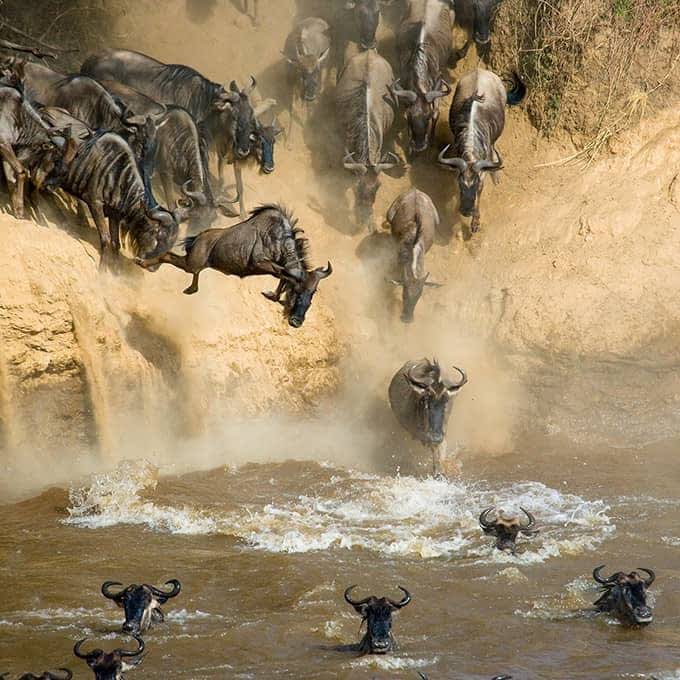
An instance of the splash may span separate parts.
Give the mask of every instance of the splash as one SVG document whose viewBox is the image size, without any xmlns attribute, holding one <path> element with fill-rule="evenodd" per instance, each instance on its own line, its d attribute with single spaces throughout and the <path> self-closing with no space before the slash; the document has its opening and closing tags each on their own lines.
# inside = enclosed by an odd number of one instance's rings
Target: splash
<svg viewBox="0 0 680 680">
<path fill-rule="evenodd" d="M 279 553 L 302 553 L 333 549 L 349 550 L 359 548 L 386 555 L 425 559 L 461 557 L 507 565 L 540 563 L 563 554 L 579 554 L 593 549 L 616 530 L 607 514 L 608 507 L 600 500 L 589 501 L 573 494 L 566 494 L 537 482 L 524 482 L 495 488 L 485 483 L 406 477 L 385 477 L 309 464 L 317 480 L 301 494 L 280 494 L 277 503 L 249 503 L 224 501 L 224 508 L 214 504 L 210 508 L 164 505 L 152 500 L 157 484 L 157 471 L 150 463 L 126 462 L 110 473 L 95 475 L 86 487 L 71 490 L 69 516 L 64 523 L 95 529 L 122 524 L 141 525 L 153 531 L 177 534 L 216 534 L 235 537 L 253 549 Z M 493 549 L 493 542 L 481 535 L 477 518 L 479 509 L 491 505 L 530 508 L 540 520 L 542 531 L 536 539 L 522 542 L 517 557 Z M 236 489 L 240 472 L 232 471 Z"/>
</svg>

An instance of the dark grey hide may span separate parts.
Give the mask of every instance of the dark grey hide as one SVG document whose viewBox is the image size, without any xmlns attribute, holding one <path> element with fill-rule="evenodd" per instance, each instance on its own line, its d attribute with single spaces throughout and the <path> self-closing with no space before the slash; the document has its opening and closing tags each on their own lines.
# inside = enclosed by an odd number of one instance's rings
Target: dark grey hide
<svg viewBox="0 0 680 680">
<path fill-rule="evenodd" d="M 136 666 L 142 662 L 145 643 L 140 637 L 133 635 L 138 647 L 136 650 L 128 650 L 117 648 L 108 653 L 97 647 L 89 652 L 83 652 L 82 647 L 87 640 L 83 639 L 76 643 L 73 649 L 74 656 L 85 661 L 94 674 L 95 680 L 125 680 L 124 671 Z"/>
<path fill-rule="evenodd" d="M 609 613 L 617 617 L 624 624 L 635 626 L 647 626 L 653 621 L 653 610 L 647 605 L 646 592 L 655 580 L 655 574 L 651 569 L 641 568 L 628 574 L 618 572 L 609 577 L 602 577 L 601 572 L 605 565 L 601 565 L 593 571 L 593 577 L 602 587 L 603 595 L 593 604 L 598 611 Z M 645 572 L 647 578 L 641 577 L 638 571 Z"/>
<path fill-rule="evenodd" d="M 408 361 L 395 374 L 389 386 L 389 399 L 392 410 L 401 426 L 415 439 L 428 448 L 432 454 L 433 474 L 439 474 L 441 467 L 441 459 L 445 452 L 445 440 L 448 421 L 454 401 L 460 390 L 468 380 L 464 370 L 454 367 L 460 376 L 456 382 L 443 374 L 437 360 L 431 361 L 424 359 L 419 361 Z"/>
<path fill-rule="evenodd" d="M 205 268 L 212 268 L 226 275 L 244 277 L 270 274 L 280 280 L 276 292 L 263 293 L 266 298 L 282 305 L 289 324 L 297 329 L 302 325 L 320 281 L 332 273 L 330 261 L 326 268 L 311 269 L 307 257 L 307 243 L 291 214 L 277 205 L 264 205 L 252 211 L 249 219 L 228 228 L 206 230 L 197 236 L 183 241 L 186 253 L 183 257 L 170 252 L 156 258 L 140 259 L 137 263 L 146 268 L 165 263 L 171 264 L 193 275 L 192 284 L 183 292 L 190 295 L 198 292 L 199 275 Z"/>
<path fill-rule="evenodd" d="M 493 26 L 493 20 L 502 0 L 455 0 L 456 18 L 459 24 L 468 31 L 471 38 L 480 48 L 487 48 L 491 40 L 491 33 Z"/>
</svg>

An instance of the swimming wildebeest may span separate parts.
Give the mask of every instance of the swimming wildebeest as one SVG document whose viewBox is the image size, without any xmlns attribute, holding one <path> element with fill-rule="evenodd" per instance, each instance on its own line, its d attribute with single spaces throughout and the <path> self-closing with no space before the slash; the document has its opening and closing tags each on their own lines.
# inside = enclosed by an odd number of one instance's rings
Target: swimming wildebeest
<svg viewBox="0 0 680 680">
<path fill-rule="evenodd" d="M 160 607 L 170 599 L 175 597 L 181 592 L 181 585 L 178 580 L 172 579 L 164 584 L 171 587 L 168 593 L 151 585 L 145 584 L 140 585 L 134 584 L 124 587 L 116 592 L 112 591 L 113 586 L 123 586 L 123 584 L 115 581 L 106 581 L 101 588 L 101 592 L 105 597 L 114 601 L 117 606 L 123 608 L 125 613 L 125 620 L 122 626 L 123 633 L 142 633 L 150 628 L 153 623 L 160 623 L 164 621 L 164 614 Z"/>
<path fill-rule="evenodd" d="M 340 76 L 336 92 L 337 103 L 343 131 L 345 148 L 344 167 L 358 175 L 359 179 L 355 189 L 355 214 L 360 224 L 368 224 L 369 232 L 374 230 L 372 211 L 377 192 L 380 186 L 379 173 L 394 167 L 400 162 L 393 152 L 385 152 L 386 138 L 393 126 L 397 104 L 390 90 L 394 80 L 392 69 L 388 62 L 373 50 L 367 50 L 356 55 L 349 60 Z"/>
<path fill-rule="evenodd" d="M 145 648 L 145 643 L 140 637 L 133 635 L 139 649 L 132 651 L 117 648 L 108 653 L 99 648 L 86 652 L 81 651 L 82 646 L 86 639 L 79 640 L 73 648 L 73 652 L 76 657 L 84 660 L 94 673 L 95 680 L 124 680 L 123 672 L 134 666 L 139 665 L 143 659 L 142 655 Z"/>
<path fill-rule="evenodd" d="M 458 23 L 466 29 L 478 47 L 485 47 L 491 42 L 491 33 L 494 16 L 502 0 L 455 0 L 456 19 Z"/>
<path fill-rule="evenodd" d="M 27 180 L 31 180 L 37 189 L 41 189 L 55 171 L 61 171 L 62 162 L 70 162 L 74 156 L 76 148 L 68 130 L 50 127 L 40 116 L 38 112 L 18 89 L 1 86 L 0 91 L 0 154 L 13 210 L 16 217 L 22 219 L 24 215 L 24 194 Z"/>
<path fill-rule="evenodd" d="M 505 121 L 505 106 L 520 104 L 527 90 L 515 74 L 513 89 L 508 93 L 502 81 L 494 72 L 478 69 L 465 74 L 458 82 L 449 114 L 449 123 L 454 139 L 453 143 L 446 146 L 439 154 L 439 163 L 458 171 L 458 182 L 460 194 L 460 213 L 465 216 L 472 216 L 471 229 L 473 233 L 479 229 L 480 221 L 479 205 L 486 172 L 498 172 L 502 167 L 503 161 L 495 146 L 504 129 Z M 453 155 L 446 156 L 450 149 Z"/>
<path fill-rule="evenodd" d="M 409 604 L 412 598 L 408 590 L 402 587 L 398 586 L 404 594 L 403 598 L 398 602 L 386 597 L 379 598 L 372 596 L 359 600 L 352 600 L 350 595 L 356 584 L 347 588 L 344 593 L 344 599 L 350 604 L 366 623 L 366 633 L 355 649 L 361 654 L 384 654 L 390 652 L 397 646 L 391 631 L 392 627 L 392 614 Z"/>
<path fill-rule="evenodd" d="M 120 250 L 121 236 L 129 235 L 132 248 L 136 256 L 146 258 L 158 257 L 173 246 L 177 237 L 179 223 L 188 218 L 189 208 L 180 206 L 172 212 L 159 206 L 149 191 L 149 182 L 142 175 L 130 146 L 118 135 L 108 132 L 94 134 L 92 138 L 79 145 L 71 161 L 63 164 L 63 169 L 53 181 L 65 191 L 86 204 L 93 218 L 100 237 L 102 263 Z"/>
<path fill-rule="evenodd" d="M 409 146 L 411 153 L 420 153 L 428 148 L 433 137 L 439 115 L 438 99 L 451 93 L 451 89 L 442 77 L 452 51 L 452 33 L 454 13 L 446 0 L 411 0 L 407 13 L 399 29 L 397 38 L 400 66 L 400 78 L 391 90 L 399 100 L 407 104 L 407 119 L 409 131 Z"/>
<path fill-rule="evenodd" d="M 60 673 L 55 673 L 50 671 L 46 671 L 38 675 L 31 673 L 25 673 L 18 677 L 18 680 L 71 680 L 73 677 L 73 672 L 66 668 L 59 668 Z M 0 674 L 0 680 L 9 680 L 9 674 L 2 673 L 4 674 Z"/>
<path fill-rule="evenodd" d="M 453 367 L 460 375 L 460 380 L 455 382 L 444 376 L 437 361 L 422 360 L 418 361 L 407 361 L 393 377 L 389 387 L 389 399 L 391 408 L 400 424 L 414 438 L 430 449 L 432 453 L 433 474 L 439 474 L 446 446 L 445 440 L 448 421 L 454 401 L 460 390 L 469 381 L 464 369 Z"/>
<path fill-rule="evenodd" d="M 193 275 L 192 283 L 183 293 L 192 294 L 197 293 L 200 272 L 207 268 L 212 268 L 226 275 L 233 275 L 241 278 L 256 275 L 269 275 L 280 279 L 276 292 L 263 293 L 267 299 L 280 303 L 291 326 L 298 328 L 302 325 L 320 281 L 333 272 L 329 261 L 326 268 L 311 269 L 307 255 L 307 243 L 291 214 L 278 205 L 264 205 L 253 210 L 248 220 L 226 228 L 206 230 L 197 236 L 184 240 L 186 255 L 180 256 L 170 252 L 153 259 L 140 259 L 137 263 L 146 268 L 169 263 Z"/>
<path fill-rule="evenodd" d="M 232 80 L 228 89 L 207 79 L 194 69 L 180 64 L 167 64 L 137 52 L 125 50 L 106 50 L 87 59 L 81 67 L 81 72 L 99 80 L 114 80 L 129 86 L 159 103 L 178 106 L 187 110 L 198 124 L 202 143 L 217 155 L 220 175 L 224 161 L 232 155 L 236 161 L 246 159 L 253 151 L 253 143 L 257 141 L 258 124 L 257 117 L 273 106 L 274 100 L 265 100 L 257 111 L 253 108 L 249 97 L 257 83 L 251 75 L 250 84 L 242 89 Z M 237 189 L 241 199 L 241 215 L 245 217 L 242 181 L 237 163 L 235 163 Z"/>
<path fill-rule="evenodd" d="M 496 511 L 493 506 L 484 510 L 479 517 L 479 522 L 485 534 L 496 536 L 495 548 L 515 554 L 516 550 L 516 539 L 520 533 L 532 537 L 540 532 L 535 528 L 536 521 L 533 515 L 523 507 L 519 507 L 528 520 L 524 522 L 517 514 L 509 513 L 502 509 Z M 492 520 L 492 514 L 496 515 Z"/>
<path fill-rule="evenodd" d="M 434 241 L 435 232 L 440 220 L 437 209 L 428 195 L 414 188 L 397 197 L 387 212 L 387 221 L 390 226 L 392 236 L 398 248 L 398 259 L 400 279 L 391 282 L 402 287 L 402 321 L 408 323 L 412 322 L 415 308 L 423 292 L 425 286 L 437 287 L 440 285 L 428 280 L 430 275 L 425 269 L 425 255 L 430 249 Z"/>
<path fill-rule="evenodd" d="M 599 612 L 607 612 L 616 616 L 624 623 L 632 625 L 643 626 L 650 624 L 653 620 L 653 610 L 647 605 L 646 592 L 655 580 L 655 574 L 652 570 L 638 567 L 638 571 L 644 572 L 648 578 L 642 578 L 636 570 L 628 574 L 618 572 L 607 578 L 601 576 L 601 571 L 606 565 L 602 565 L 593 570 L 593 578 L 602 585 L 603 595 L 593 604 Z"/>
</svg>

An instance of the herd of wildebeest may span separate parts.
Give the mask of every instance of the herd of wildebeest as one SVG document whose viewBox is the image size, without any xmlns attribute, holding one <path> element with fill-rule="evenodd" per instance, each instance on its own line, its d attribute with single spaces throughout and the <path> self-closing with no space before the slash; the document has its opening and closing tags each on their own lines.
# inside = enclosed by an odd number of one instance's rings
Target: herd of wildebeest
<svg viewBox="0 0 680 680">
<path fill-rule="evenodd" d="M 255 96 L 256 78 L 241 88 L 234 80 L 225 88 L 186 65 L 164 63 L 138 52 L 108 49 L 85 60 L 78 74 L 63 74 L 44 63 L 55 55 L 0 39 L 0 49 L 31 53 L 41 64 L 11 56 L 0 66 L 0 153 L 13 212 L 23 219 L 26 187 L 59 195 L 93 220 L 99 233 L 102 266 L 114 264 L 124 242 L 139 265 L 152 271 L 167 262 L 193 275 L 187 294 L 197 293 L 200 272 L 207 267 L 234 276 L 271 275 L 279 281 L 276 290 L 262 295 L 282 305 L 290 326 L 301 327 L 320 281 L 332 274 L 332 266 L 310 267 L 307 241 L 291 212 L 272 202 L 245 212 L 242 166 L 254 158 L 265 175 L 274 171 L 274 144 L 281 129 L 274 115 L 267 125 L 263 117 L 277 102 Z M 343 167 L 357 176 L 354 192 L 356 222 L 374 230 L 373 208 L 382 172 L 404 163 L 393 147 L 395 122 L 403 110 L 408 134 L 407 154 L 413 159 L 431 146 L 439 113 L 439 100 L 451 94 L 448 71 L 474 42 L 481 55 L 489 41 L 493 15 L 501 0 L 408 0 L 397 33 L 399 78 L 378 50 L 376 35 L 383 6 L 402 0 L 337 0 L 342 17 L 335 28 L 322 17 L 306 17 L 296 24 L 281 51 L 289 66 L 291 93 L 290 131 L 299 105 L 306 112 L 318 99 L 332 64 L 336 64 L 335 102 L 344 142 Z M 486 173 L 497 173 L 504 163 L 495 146 L 504 128 L 506 105 L 520 104 L 527 90 L 514 72 L 510 91 L 498 75 L 478 67 L 458 79 L 448 117 L 453 141 L 438 152 L 438 163 L 457 172 L 460 214 L 471 217 L 472 234 L 480 225 L 479 201 Z M 433 473 L 440 473 L 447 423 L 455 396 L 468 380 L 465 370 L 456 367 L 455 380 L 434 360 L 406 361 L 389 384 L 389 404 L 402 427 L 432 452 Z M 440 217 L 431 197 L 414 187 L 395 198 L 385 217 L 397 247 L 400 278 L 392 282 L 403 288 L 402 320 L 409 323 L 428 280 L 424 257 L 433 244 Z M 140 664 L 145 647 L 142 634 L 165 619 L 160 606 L 181 593 L 181 583 L 173 578 L 165 590 L 146 584 L 103 583 L 101 593 L 126 612 L 122 631 L 135 637 L 137 649 L 83 650 L 84 639 L 72 651 L 89 665 L 98 680 L 120 680 L 125 670 Z M 653 620 L 645 595 L 656 575 L 648 569 L 602 577 L 603 565 L 592 572 L 603 592 L 594 609 L 616 615 L 625 625 L 644 626 Z M 392 614 L 412 602 L 406 588 L 400 601 L 372 596 L 354 601 L 351 586 L 343 596 L 367 625 L 361 642 L 337 649 L 381 655 L 393 650 Z M 495 537 L 495 548 L 515 554 L 517 536 L 538 534 L 535 517 L 522 507 L 521 514 L 490 506 L 478 517 L 483 532 Z M 217 157 L 219 187 L 224 187 L 224 165 L 234 166 L 236 196 L 218 195 L 210 168 L 211 154 Z M 69 680 L 72 671 L 61 668 L 59 673 L 23 674 L 21 680 Z M 452 34 L 456 19 L 471 35 L 462 48 L 454 49 Z M 228 228 L 209 228 L 219 212 L 242 220 Z M 244 1 L 244 9 L 257 22 L 258 0 Z M 198 234 L 178 238 L 184 221 Z M 161 189 L 165 204 L 159 204 L 153 192 Z"/>
</svg>

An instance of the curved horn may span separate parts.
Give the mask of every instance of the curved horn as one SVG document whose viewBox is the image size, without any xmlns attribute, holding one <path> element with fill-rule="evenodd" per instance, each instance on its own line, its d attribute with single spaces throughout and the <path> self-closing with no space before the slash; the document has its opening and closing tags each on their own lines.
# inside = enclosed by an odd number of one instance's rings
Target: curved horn
<svg viewBox="0 0 680 680">
<path fill-rule="evenodd" d="M 415 365 L 407 371 L 406 376 L 409 382 L 418 387 L 422 389 L 429 389 L 430 385 L 419 380 L 414 377 L 413 372 Z"/>
<path fill-rule="evenodd" d="M 401 586 L 397 587 L 404 593 L 404 597 L 398 603 L 387 597 L 389 603 L 396 608 L 400 609 L 404 607 L 410 603 L 412 599 L 412 597 L 408 590 Z"/>
<path fill-rule="evenodd" d="M 113 586 L 119 586 L 123 587 L 123 583 L 112 581 L 107 581 L 102 584 L 101 588 L 101 592 L 104 597 L 114 600 L 124 591 L 120 591 L 115 594 L 110 592 L 110 588 Z"/>
<path fill-rule="evenodd" d="M 352 171 L 357 171 L 362 173 L 360 174 L 366 174 L 368 170 L 365 163 L 358 163 L 354 161 L 353 157 L 354 153 L 347 153 L 343 161 L 343 165 L 345 169 Z"/>
<path fill-rule="evenodd" d="M 250 84 L 247 86 L 243 88 L 242 92 L 247 96 L 249 96 L 257 86 L 257 82 L 254 76 L 250 74 Z"/>
<path fill-rule="evenodd" d="M 390 88 L 390 90 L 396 99 L 402 98 L 412 104 L 417 101 L 417 96 L 416 92 L 409 90 L 405 90 L 400 87 L 400 79 L 397 79 Z"/>
<path fill-rule="evenodd" d="M 76 657 L 82 659 L 86 660 L 90 657 L 91 653 L 89 654 L 85 654 L 80 651 L 82 644 L 88 639 L 86 638 L 80 640 L 74 645 L 73 652 Z"/>
<path fill-rule="evenodd" d="M 494 506 L 490 506 L 481 513 L 479 517 L 479 522 L 483 529 L 493 529 L 495 523 L 488 520 L 489 514 L 495 510 Z"/>
<path fill-rule="evenodd" d="M 392 152 L 388 152 L 386 158 L 390 158 L 394 159 L 394 162 L 384 162 L 378 163 L 375 167 L 376 172 L 388 170 L 400 164 L 401 160 L 396 154 Z"/>
<path fill-rule="evenodd" d="M 132 657 L 139 656 L 143 652 L 145 648 L 145 644 L 143 639 L 136 635 L 132 635 L 138 644 L 138 649 L 135 651 L 130 651 L 119 649 L 115 650 L 117 654 L 121 657 Z"/>
<path fill-rule="evenodd" d="M 451 93 L 451 89 L 449 85 L 442 79 L 440 79 L 438 85 L 438 89 L 429 92 L 425 94 L 425 98 L 428 103 L 432 103 L 435 99 L 447 96 Z"/>
<path fill-rule="evenodd" d="M 616 581 L 616 574 L 607 578 L 602 577 L 600 572 L 606 565 L 601 565 L 593 570 L 592 574 L 595 581 L 601 584 L 605 585 L 609 585 Z"/>
<path fill-rule="evenodd" d="M 67 668 L 60 668 L 57 669 L 65 674 L 64 676 L 59 675 L 49 672 L 46 673 L 48 680 L 72 680 L 74 674 Z"/>
<path fill-rule="evenodd" d="M 352 606 L 357 607 L 366 604 L 371 600 L 370 596 L 362 600 L 355 601 L 351 599 L 350 594 L 353 589 L 357 587 L 356 584 L 347 588 L 344 593 L 344 598 L 346 602 Z"/>
<path fill-rule="evenodd" d="M 159 208 L 155 208 L 148 213 L 150 219 L 160 222 L 166 227 L 170 228 L 175 220 L 173 216 L 168 211 Z"/>
<path fill-rule="evenodd" d="M 655 580 L 656 576 L 654 571 L 649 569 L 643 568 L 638 567 L 638 571 L 642 571 L 648 575 L 648 577 L 645 581 L 645 585 L 648 587 L 652 585 L 652 584 Z"/>
<path fill-rule="evenodd" d="M 461 377 L 461 381 L 455 385 L 454 384 L 454 389 L 459 389 L 463 386 L 468 382 L 468 377 L 464 369 L 462 369 L 456 366 L 453 366 L 454 369 L 460 373 Z"/>
<path fill-rule="evenodd" d="M 480 173 L 484 171 L 500 170 L 502 167 L 502 159 L 499 159 L 499 161 L 495 162 L 494 161 L 482 160 L 475 162 L 472 166 L 473 172 Z"/>
<path fill-rule="evenodd" d="M 208 204 L 208 200 L 204 193 L 199 191 L 189 191 L 188 188 L 194 181 L 190 179 L 183 184 L 181 188 L 182 193 L 188 198 L 198 203 L 201 207 L 205 207 Z"/>
<path fill-rule="evenodd" d="M 319 279 L 323 279 L 326 278 L 332 274 L 333 270 L 331 263 L 328 260 L 326 268 L 318 268 L 316 271 Z"/>
<path fill-rule="evenodd" d="M 171 598 L 175 597 L 180 593 L 181 589 L 181 583 L 176 579 L 170 579 L 172 580 L 166 581 L 164 585 L 168 585 L 172 586 L 172 590 L 168 593 L 161 590 L 153 586 L 149 586 L 149 588 L 155 595 L 159 595 L 167 598 Z"/>
<path fill-rule="evenodd" d="M 530 529 L 536 525 L 536 520 L 534 516 L 527 510 L 521 506 L 519 507 L 529 520 L 527 524 L 520 523 L 521 529 L 525 530 Z"/>
<path fill-rule="evenodd" d="M 445 147 L 441 151 L 438 156 L 438 162 L 444 165 L 453 167 L 457 169 L 462 172 L 467 169 L 467 163 L 464 159 L 459 157 L 449 158 L 445 157 L 446 152 L 450 149 L 451 145 L 450 144 Z"/>
</svg>

